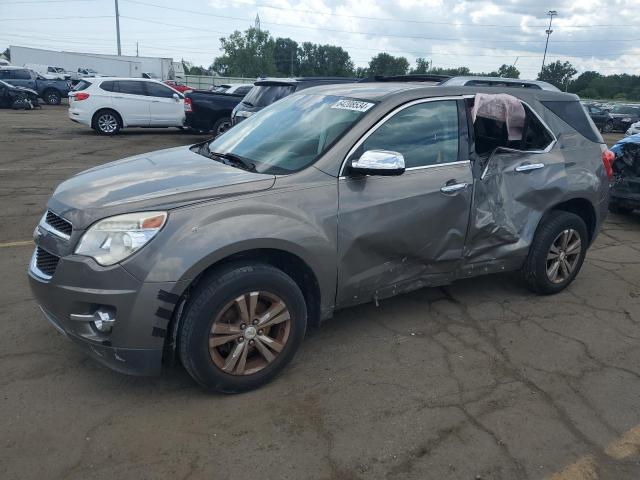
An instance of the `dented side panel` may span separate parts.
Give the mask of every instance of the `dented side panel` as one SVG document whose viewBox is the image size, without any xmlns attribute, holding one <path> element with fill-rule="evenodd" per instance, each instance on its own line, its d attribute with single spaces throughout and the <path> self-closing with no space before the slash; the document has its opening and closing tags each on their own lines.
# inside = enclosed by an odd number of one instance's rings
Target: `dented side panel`
<svg viewBox="0 0 640 480">
<path fill-rule="evenodd" d="M 453 164 L 410 170 L 397 177 L 376 177 L 342 178 L 339 184 L 338 252 L 338 306 L 345 306 L 384 297 L 423 286 L 441 284 L 451 280 L 462 258 L 469 214 L 473 181 L 470 164 L 467 160 Z M 444 194 L 439 189 L 451 180 L 469 185 L 454 194 Z"/>
</svg>

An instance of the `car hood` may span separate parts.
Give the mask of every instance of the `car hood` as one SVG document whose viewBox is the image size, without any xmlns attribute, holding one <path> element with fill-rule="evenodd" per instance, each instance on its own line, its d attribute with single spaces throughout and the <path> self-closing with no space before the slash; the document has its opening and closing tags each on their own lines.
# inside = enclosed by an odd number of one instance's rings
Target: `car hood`
<svg viewBox="0 0 640 480">
<path fill-rule="evenodd" d="M 78 229 L 83 229 L 98 219 L 122 213 L 158 209 L 170 209 L 201 201 L 250 193 L 270 189 L 275 181 L 275 176 L 250 172 L 226 165 L 193 152 L 187 147 L 178 147 L 130 157 L 87 170 L 76 175 L 58 186 L 49 202 L 49 208 L 70 221 Z"/>
<path fill-rule="evenodd" d="M 37 96 L 37 92 L 31 89 L 24 87 L 12 85 L 12 90 L 18 91 L 27 92 L 31 93 Z"/>
</svg>

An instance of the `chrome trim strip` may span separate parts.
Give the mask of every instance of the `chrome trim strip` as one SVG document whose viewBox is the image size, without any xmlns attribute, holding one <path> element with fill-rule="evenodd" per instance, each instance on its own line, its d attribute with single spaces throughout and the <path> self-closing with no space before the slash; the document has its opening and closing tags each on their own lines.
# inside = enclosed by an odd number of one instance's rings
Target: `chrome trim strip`
<svg viewBox="0 0 640 480">
<path fill-rule="evenodd" d="M 29 264 L 29 272 L 39 279 L 47 281 L 51 280 L 52 276 L 46 274 L 40 270 L 37 266 L 37 246 L 32 255 L 31 260 Z"/>
<path fill-rule="evenodd" d="M 409 107 L 419 104 L 437 101 L 452 100 L 459 100 L 463 99 L 463 96 L 448 96 L 442 97 L 425 98 L 412 101 L 397 107 L 382 118 L 361 137 L 348 152 L 341 165 L 338 177 L 342 179 L 347 160 L 348 160 L 355 150 L 371 135 L 387 121 L 401 111 Z M 423 168 L 421 167 L 411 167 L 414 168 Z"/>
<path fill-rule="evenodd" d="M 44 214 L 39 223 L 38 226 L 42 227 L 45 230 L 57 236 L 66 240 L 70 240 L 70 236 L 54 228 L 46 222 L 46 218 L 47 214 L 50 210 L 46 210 Z M 54 212 L 51 212 L 59 217 L 65 221 L 66 221 L 72 226 L 71 222 L 69 222 Z"/>
<path fill-rule="evenodd" d="M 546 164 L 542 163 L 536 163 L 532 164 L 524 164 L 516 167 L 515 170 L 517 172 L 527 172 L 535 170 L 544 168 Z"/>
</svg>

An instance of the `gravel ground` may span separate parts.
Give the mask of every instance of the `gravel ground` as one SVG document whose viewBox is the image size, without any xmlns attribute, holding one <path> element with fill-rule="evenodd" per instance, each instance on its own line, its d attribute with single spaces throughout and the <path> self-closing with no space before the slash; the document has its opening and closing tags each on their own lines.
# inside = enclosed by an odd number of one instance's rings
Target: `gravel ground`
<svg viewBox="0 0 640 480">
<path fill-rule="evenodd" d="M 267 479 L 591 479 L 640 479 L 640 215 L 610 216 L 575 283 L 566 291 L 550 298 L 529 293 L 513 275 L 499 275 L 458 282 L 445 288 L 425 289 L 380 303 L 342 311 L 320 328 L 311 330 L 298 356 L 280 378 L 260 390 L 236 396 L 202 394 L 180 366 L 166 371 L 160 378 L 133 378 L 114 373 L 89 360 L 42 319 L 27 285 L 26 268 L 33 247 L 28 241 L 55 184 L 83 169 L 136 153 L 193 142 L 199 138 L 174 130 L 132 130 L 114 138 L 99 137 L 85 127 L 69 122 L 64 106 L 29 112 L 0 111 L 0 214 L 4 227 L 0 231 L 0 267 L 2 282 L 0 312 L 4 333 L 0 338 L 0 479 L 173 478 L 243 479 L 254 475 Z"/>
</svg>

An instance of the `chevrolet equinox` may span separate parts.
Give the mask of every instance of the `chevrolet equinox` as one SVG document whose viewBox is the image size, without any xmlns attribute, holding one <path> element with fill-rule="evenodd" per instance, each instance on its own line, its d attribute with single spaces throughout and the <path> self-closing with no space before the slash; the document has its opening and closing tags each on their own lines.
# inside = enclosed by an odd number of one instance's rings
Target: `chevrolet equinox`
<svg viewBox="0 0 640 480">
<path fill-rule="evenodd" d="M 545 90 L 501 87 L 429 86 L 406 83 L 371 83 L 319 86 L 293 94 L 260 111 L 213 141 L 131 157 L 87 170 L 62 183 L 53 194 L 34 233 L 36 247 L 28 270 L 31 288 L 47 320 L 99 362 L 125 374 L 158 375 L 163 363 L 177 357 L 195 380 L 207 389 L 233 393 L 257 387 L 275 377 L 291 360 L 301 344 L 307 325 L 329 318 L 335 310 L 473 276 L 518 270 L 529 287 L 542 295 L 560 292 L 574 280 L 606 214 L 612 155 L 575 95 Z"/>
</svg>

